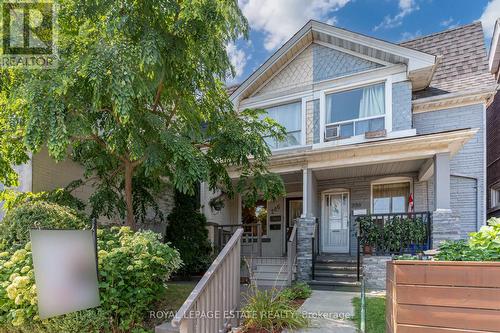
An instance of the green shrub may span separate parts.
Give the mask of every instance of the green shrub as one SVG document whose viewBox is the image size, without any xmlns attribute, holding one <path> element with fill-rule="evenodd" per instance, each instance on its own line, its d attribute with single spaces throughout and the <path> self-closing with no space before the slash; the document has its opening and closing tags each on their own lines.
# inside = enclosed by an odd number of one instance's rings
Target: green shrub
<svg viewBox="0 0 500 333">
<path fill-rule="evenodd" d="M 283 297 L 276 289 L 262 291 L 254 288 L 251 295 L 247 295 L 246 300 L 246 305 L 243 307 L 242 312 L 244 319 L 243 327 L 244 331 L 253 330 L 257 332 L 264 330 L 270 332 L 280 332 L 285 329 L 293 330 L 309 326 L 309 320 L 296 310 L 289 298 Z"/>
<path fill-rule="evenodd" d="M 165 239 L 180 252 L 183 266 L 179 274 L 188 275 L 204 272 L 210 265 L 213 258 L 211 245 L 208 239 L 207 223 L 206 218 L 203 214 L 199 213 L 197 204 L 195 198 L 176 191 L 175 196 L 175 206 L 168 218 L 168 224 Z"/>
<path fill-rule="evenodd" d="M 488 221 L 488 225 L 483 227 L 477 232 L 471 233 L 468 241 L 446 242 L 440 245 L 439 252 L 436 256 L 437 260 L 450 261 L 500 261 L 500 219 L 496 218 L 493 218 Z"/>
<path fill-rule="evenodd" d="M 13 249 L 22 248 L 30 240 L 30 229 L 84 229 L 89 226 L 86 220 L 73 209 L 52 203 L 41 201 L 30 201 L 9 210 L 4 218 L 0 223 L 0 238 L 5 249 Z"/>
<path fill-rule="evenodd" d="M 37 192 L 36 193 L 30 192 L 20 192 L 8 189 L 0 192 L 0 201 L 4 201 L 3 209 L 8 212 L 10 210 L 16 207 L 24 204 L 28 202 L 41 201 L 48 202 L 71 208 L 79 212 L 84 210 L 85 204 L 79 199 L 73 196 L 70 191 L 77 186 L 78 186 L 79 182 L 75 182 L 66 188 L 60 188 L 49 191 Z"/>
<path fill-rule="evenodd" d="M 301 299 L 306 299 L 310 297 L 312 293 L 312 290 L 308 284 L 304 282 L 294 283 L 291 287 L 285 288 L 285 289 L 281 291 L 281 296 L 286 298 L 292 301 L 294 300 Z"/>
<path fill-rule="evenodd" d="M 101 307 L 82 311 L 41 321 L 38 316 L 37 299 L 31 253 L 30 243 L 26 241 L 20 249 L 21 241 L 15 242 L 13 246 L 0 254 L 0 332 L 18 332 L 69 333 L 90 332 L 94 333 L 111 332 L 141 332 L 141 326 L 152 305 L 165 291 L 165 283 L 174 271 L 180 267 L 181 263 L 179 253 L 159 240 L 159 235 L 152 232 L 133 232 L 128 227 L 98 229 L 99 284 Z M 17 216 L 22 219 L 24 224 L 11 220 L 16 225 L 28 225 L 24 214 L 17 214 L 24 207 L 17 207 L 9 213 L 11 219 Z M 29 204 L 39 208 L 43 207 L 58 211 L 66 211 L 61 207 L 55 207 L 51 204 L 43 206 L 38 202 Z M 72 229 L 75 225 L 75 219 L 64 219 L 70 223 Z M 85 226 L 80 220 L 80 225 Z"/>
</svg>

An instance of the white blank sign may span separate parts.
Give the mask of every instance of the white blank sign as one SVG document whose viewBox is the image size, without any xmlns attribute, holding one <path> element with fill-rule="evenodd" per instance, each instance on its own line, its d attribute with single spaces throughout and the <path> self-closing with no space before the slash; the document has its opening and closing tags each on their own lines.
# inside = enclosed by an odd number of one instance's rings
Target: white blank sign
<svg viewBox="0 0 500 333">
<path fill-rule="evenodd" d="M 38 300 L 39 316 L 43 319 L 65 314 L 98 306 L 100 305 L 96 267 L 96 263 L 93 236 L 91 230 L 31 230 L 32 252 Z"/>
</svg>

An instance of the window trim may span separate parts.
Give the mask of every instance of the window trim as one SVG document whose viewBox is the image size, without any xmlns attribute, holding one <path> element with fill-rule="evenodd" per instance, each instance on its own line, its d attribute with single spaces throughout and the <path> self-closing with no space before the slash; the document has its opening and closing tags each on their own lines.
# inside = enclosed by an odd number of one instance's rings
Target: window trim
<svg viewBox="0 0 500 333">
<path fill-rule="evenodd" d="M 385 121 L 385 129 L 388 133 L 392 131 L 392 76 L 387 76 L 387 77 L 368 80 L 325 89 L 320 91 L 320 140 L 319 145 L 328 142 L 325 138 L 326 125 L 340 124 L 343 122 L 331 123 L 326 124 L 326 95 L 357 89 L 380 83 L 385 83 L 385 115 L 373 116 L 373 118 L 379 118 L 384 117 Z M 338 141 L 346 140 L 356 138 L 364 138 L 364 134 L 362 135 L 355 135 L 345 138 L 340 138 Z M 347 123 L 366 119 L 364 118 L 360 118 L 358 119 L 348 120 Z"/>
<path fill-rule="evenodd" d="M 305 96 L 295 97 L 297 96 L 288 96 L 285 98 L 280 98 L 273 102 L 265 101 L 251 105 L 251 108 L 266 109 L 280 106 L 289 104 L 300 103 L 301 121 L 301 125 L 300 134 L 301 136 L 299 144 L 291 146 L 279 148 L 270 148 L 272 152 L 286 150 L 295 148 L 300 147 L 306 145 L 306 104 L 309 99 Z M 295 132 L 299 132 L 297 131 L 292 131 L 289 133 Z"/>
<path fill-rule="evenodd" d="M 414 194 L 413 178 L 409 177 L 385 177 L 387 178 L 383 178 L 375 180 L 370 183 L 370 213 L 373 214 L 373 198 L 374 200 L 373 193 L 373 189 L 375 185 L 384 185 L 402 183 L 409 183 L 410 187 L 410 194 Z"/>
<path fill-rule="evenodd" d="M 490 209 L 496 209 L 500 208 L 500 184 L 495 184 L 490 187 L 490 200 L 489 205 L 490 203 Z"/>
</svg>

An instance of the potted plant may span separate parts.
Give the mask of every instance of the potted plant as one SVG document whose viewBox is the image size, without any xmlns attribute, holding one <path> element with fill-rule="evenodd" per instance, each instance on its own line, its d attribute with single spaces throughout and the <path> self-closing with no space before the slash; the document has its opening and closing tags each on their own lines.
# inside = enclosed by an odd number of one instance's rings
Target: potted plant
<svg viewBox="0 0 500 333">
<path fill-rule="evenodd" d="M 360 228 L 361 245 L 363 246 L 363 254 L 370 255 L 375 252 L 374 249 L 378 244 L 380 236 L 379 228 L 375 223 L 372 218 L 367 216 L 360 219 L 358 221 Z"/>
</svg>

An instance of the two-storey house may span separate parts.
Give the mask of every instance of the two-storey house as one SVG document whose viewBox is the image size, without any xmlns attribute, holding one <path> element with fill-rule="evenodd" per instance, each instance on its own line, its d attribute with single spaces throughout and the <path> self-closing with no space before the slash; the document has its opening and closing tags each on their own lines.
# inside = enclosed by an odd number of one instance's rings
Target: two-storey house
<svg viewBox="0 0 500 333">
<path fill-rule="evenodd" d="M 317 269 L 340 260 L 347 266 L 355 262 L 358 247 L 356 216 L 376 215 L 380 216 L 429 214 L 430 240 L 434 248 L 443 241 L 465 238 L 486 223 L 486 163 L 485 110 L 495 91 L 495 81 L 489 71 L 481 23 L 476 23 L 396 44 L 311 20 L 241 84 L 230 89 L 230 96 L 236 109 L 261 108 L 286 128 L 288 134 L 283 142 L 267 141 L 273 152 L 269 169 L 282 177 L 286 187 L 286 196 L 275 201 L 259 201 L 255 207 L 244 207 L 240 198 L 226 199 L 222 209 L 211 209 L 210 200 L 220 194 L 210 192 L 202 185 L 203 210 L 209 221 L 223 225 L 245 225 L 247 245 L 252 248 L 257 277 L 264 285 L 266 280 L 271 284 L 278 278 L 277 268 L 265 268 L 266 264 L 288 265 L 291 251 L 296 259 L 297 279 L 314 280 L 320 285 L 334 285 L 342 280 L 339 272 L 324 270 L 323 274 Z M 222 239 L 232 227 L 218 227 L 214 237 Z M 239 170 L 232 170 L 232 174 L 236 179 Z"/>
</svg>

